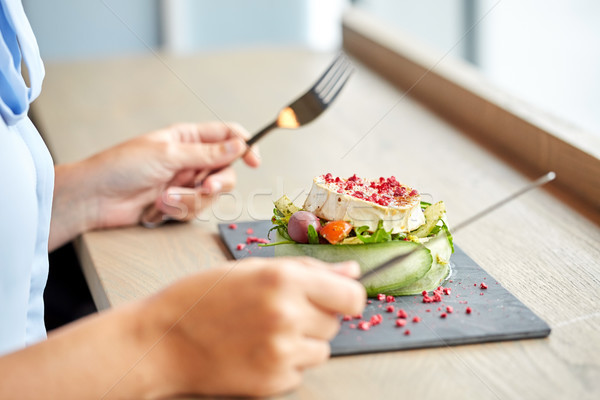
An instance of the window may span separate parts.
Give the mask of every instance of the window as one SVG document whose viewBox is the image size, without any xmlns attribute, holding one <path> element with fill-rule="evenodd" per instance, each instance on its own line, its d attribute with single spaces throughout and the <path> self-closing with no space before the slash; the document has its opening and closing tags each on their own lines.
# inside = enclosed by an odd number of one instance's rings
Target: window
<svg viewBox="0 0 600 400">
<path fill-rule="evenodd" d="M 558 0 L 547 2 L 528 0 L 426 0 L 417 1 L 356 0 L 355 4 L 382 19 L 392 23 L 417 39 L 437 48 L 442 56 L 460 57 L 476 65 L 491 82 L 548 113 L 573 124 L 600 137 L 600 51 L 600 23 L 600 3 L 590 0 Z"/>
</svg>

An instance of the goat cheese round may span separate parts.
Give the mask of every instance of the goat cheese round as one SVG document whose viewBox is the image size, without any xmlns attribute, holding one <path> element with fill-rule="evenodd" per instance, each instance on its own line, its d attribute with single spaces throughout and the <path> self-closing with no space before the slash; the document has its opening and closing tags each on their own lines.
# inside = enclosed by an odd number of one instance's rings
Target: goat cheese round
<svg viewBox="0 0 600 400">
<path fill-rule="evenodd" d="M 416 190 L 399 183 L 395 177 L 383 178 L 376 180 L 367 180 L 354 175 L 348 179 L 335 177 L 330 174 L 314 177 L 312 187 L 304 204 L 303 209 L 311 212 L 323 219 L 331 221 L 342 220 L 350 222 L 354 227 L 367 226 L 370 232 L 376 231 L 379 220 L 383 221 L 383 228 L 387 231 L 393 233 L 407 233 L 417 228 L 426 222 L 420 206 L 420 195 Z"/>
</svg>

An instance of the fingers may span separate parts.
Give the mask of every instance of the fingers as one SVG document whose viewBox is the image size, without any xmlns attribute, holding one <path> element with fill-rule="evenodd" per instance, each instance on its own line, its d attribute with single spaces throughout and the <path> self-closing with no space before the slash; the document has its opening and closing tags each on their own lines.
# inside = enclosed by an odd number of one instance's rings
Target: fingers
<svg viewBox="0 0 600 400">
<path fill-rule="evenodd" d="M 296 357 L 295 364 L 299 369 L 303 369 L 319 365 L 325 362 L 329 359 L 331 351 L 329 341 L 306 337 L 300 340 L 296 348 Z"/>
<path fill-rule="evenodd" d="M 340 323 L 335 313 L 325 311 L 322 309 L 314 306 L 314 304 L 310 304 L 311 308 L 303 313 L 304 326 L 302 330 L 305 336 L 314 339 L 324 340 L 327 341 L 331 339 L 336 335 L 340 328 Z"/>
<path fill-rule="evenodd" d="M 239 124 L 234 122 L 227 122 L 214 121 L 210 122 L 181 124 L 174 125 L 171 129 L 179 136 L 180 140 L 190 143 L 193 142 L 214 143 L 219 142 L 233 138 L 238 138 L 245 142 L 250 136 L 247 130 Z"/>
<path fill-rule="evenodd" d="M 209 122 L 198 124 L 179 124 L 172 127 L 170 132 L 175 135 L 181 152 L 181 160 L 183 167 L 199 169 L 209 167 L 213 169 L 229 164 L 238 157 L 242 157 L 245 163 L 252 167 L 257 167 L 260 163 L 260 158 L 257 146 L 247 147 L 246 142 L 250 135 L 242 126 L 236 123 Z"/>
<path fill-rule="evenodd" d="M 349 262 L 330 265 L 314 260 L 308 264 L 316 268 L 310 268 L 311 273 L 302 275 L 301 279 L 305 281 L 307 296 L 315 305 L 327 311 L 353 315 L 361 313 L 365 306 L 366 294 L 364 287 L 357 280 L 347 278 L 352 277 L 358 276 L 358 265 L 354 262 Z"/>
<path fill-rule="evenodd" d="M 210 174 L 206 177 L 202 183 L 201 188 L 202 193 L 207 194 L 215 194 L 223 192 L 231 191 L 235 187 L 236 179 L 235 171 L 231 168 L 226 168 Z"/>
<path fill-rule="evenodd" d="M 194 218 L 195 214 L 197 191 L 196 189 L 183 187 L 169 187 L 156 202 L 155 205 L 159 211 L 160 211 L 171 219 L 181 221 L 188 221 Z"/>
</svg>

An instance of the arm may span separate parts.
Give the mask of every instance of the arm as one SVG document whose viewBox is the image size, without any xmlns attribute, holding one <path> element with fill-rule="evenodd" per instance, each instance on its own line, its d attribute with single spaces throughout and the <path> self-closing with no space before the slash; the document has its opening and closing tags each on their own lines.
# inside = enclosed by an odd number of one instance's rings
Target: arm
<svg viewBox="0 0 600 400">
<path fill-rule="evenodd" d="M 250 259 L 222 266 L 184 279 L 151 298 L 87 318 L 51 334 L 48 340 L 15 353 L 0 358 L 0 398 L 39 398 L 40 394 L 50 398 L 161 398 L 187 394 L 250 396 L 270 395 L 291 389 L 299 384 L 303 369 L 325 362 L 329 355 L 329 341 L 340 328 L 336 313 L 359 314 L 365 305 L 365 291 L 353 278 L 359 273 L 356 263 L 339 264 L 332 267 L 316 260 L 295 258 L 273 260 Z"/>
<path fill-rule="evenodd" d="M 180 124 L 144 135 L 121 144 L 80 162 L 57 166 L 55 170 L 55 186 L 49 245 L 50 251 L 88 230 L 137 224 L 144 208 L 154 202 L 158 209 L 175 218 L 183 220 L 191 219 L 208 198 L 219 192 L 231 190 L 235 183 L 235 177 L 232 168 L 226 168 L 206 179 L 201 188 L 194 188 L 194 179 L 199 171 L 227 166 L 234 160 L 242 156 L 246 164 L 255 168 L 260 162 L 255 149 L 248 151 L 243 139 L 249 135 L 237 124 L 206 123 L 202 124 Z M 184 214 L 181 210 L 192 210 Z"/>
</svg>

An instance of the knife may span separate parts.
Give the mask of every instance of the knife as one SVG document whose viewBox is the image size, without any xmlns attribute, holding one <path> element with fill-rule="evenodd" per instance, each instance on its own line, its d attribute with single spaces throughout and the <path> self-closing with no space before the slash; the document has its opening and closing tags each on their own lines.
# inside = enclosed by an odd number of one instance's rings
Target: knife
<svg viewBox="0 0 600 400">
<path fill-rule="evenodd" d="M 455 233 L 494 211 L 504 205 L 512 201 L 518 197 L 555 179 L 556 175 L 552 170 L 522 188 L 516 192 L 496 202 L 459 223 L 450 229 L 450 232 Z M 423 247 L 418 247 L 407 253 L 396 256 L 368 271 L 361 275 L 358 279 L 362 284 L 369 278 L 389 268 L 406 259 Z M 446 236 L 438 234 L 439 235 L 430 241 L 432 242 Z"/>
</svg>

